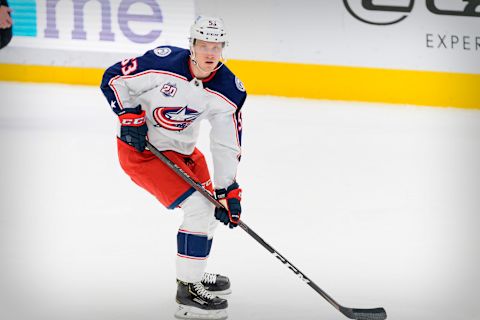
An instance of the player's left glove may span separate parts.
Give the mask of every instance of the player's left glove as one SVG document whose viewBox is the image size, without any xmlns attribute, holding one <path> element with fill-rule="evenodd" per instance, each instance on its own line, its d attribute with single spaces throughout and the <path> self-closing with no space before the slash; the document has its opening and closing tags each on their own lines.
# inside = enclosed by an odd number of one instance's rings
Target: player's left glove
<svg viewBox="0 0 480 320">
<path fill-rule="evenodd" d="M 235 182 L 226 189 L 215 189 L 217 200 L 224 205 L 225 209 L 221 208 L 215 208 L 215 218 L 231 228 L 236 227 L 240 218 L 241 212 L 241 203 L 240 205 L 242 191 L 239 187 L 238 183 Z"/>
</svg>

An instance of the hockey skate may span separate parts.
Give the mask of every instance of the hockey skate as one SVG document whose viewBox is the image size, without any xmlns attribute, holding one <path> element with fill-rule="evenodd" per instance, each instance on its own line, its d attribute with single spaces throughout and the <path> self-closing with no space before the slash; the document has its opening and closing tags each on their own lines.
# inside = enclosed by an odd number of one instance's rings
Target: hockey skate
<svg viewBox="0 0 480 320">
<path fill-rule="evenodd" d="M 228 318 L 226 310 L 228 306 L 227 300 L 218 297 L 208 292 L 204 287 L 201 282 L 193 283 L 188 283 L 178 280 L 177 281 L 177 288 L 176 301 L 178 304 L 178 309 L 175 315 L 176 318 L 181 319 L 210 320 L 223 320 Z"/>
<path fill-rule="evenodd" d="M 215 295 L 220 296 L 227 295 L 231 293 L 230 285 L 230 281 L 228 277 L 222 275 L 209 273 L 205 272 L 201 280 L 201 282 L 206 290 Z"/>
</svg>

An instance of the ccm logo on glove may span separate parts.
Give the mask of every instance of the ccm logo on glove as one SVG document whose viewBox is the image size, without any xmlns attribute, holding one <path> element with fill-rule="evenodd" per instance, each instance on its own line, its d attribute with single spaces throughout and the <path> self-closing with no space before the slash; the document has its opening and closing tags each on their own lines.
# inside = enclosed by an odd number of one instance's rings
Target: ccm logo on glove
<svg viewBox="0 0 480 320">
<path fill-rule="evenodd" d="M 147 113 L 143 110 L 142 113 L 138 115 L 136 114 L 128 113 L 124 114 L 119 117 L 121 125 L 124 126 L 139 126 L 143 125 L 146 121 L 145 114 Z"/>
</svg>

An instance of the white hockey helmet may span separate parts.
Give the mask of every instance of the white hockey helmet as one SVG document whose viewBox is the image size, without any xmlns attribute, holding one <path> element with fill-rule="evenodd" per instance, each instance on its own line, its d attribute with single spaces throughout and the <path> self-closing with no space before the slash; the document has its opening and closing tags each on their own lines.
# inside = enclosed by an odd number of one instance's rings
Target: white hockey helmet
<svg viewBox="0 0 480 320">
<path fill-rule="evenodd" d="M 195 21 L 191 27 L 190 32 L 190 44 L 193 45 L 195 39 L 212 42 L 222 42 L 226 47 L 227 43 L 227 36 L 223 20 L 219 17 L 203 16 L 198 16 Z"/>
</svg>

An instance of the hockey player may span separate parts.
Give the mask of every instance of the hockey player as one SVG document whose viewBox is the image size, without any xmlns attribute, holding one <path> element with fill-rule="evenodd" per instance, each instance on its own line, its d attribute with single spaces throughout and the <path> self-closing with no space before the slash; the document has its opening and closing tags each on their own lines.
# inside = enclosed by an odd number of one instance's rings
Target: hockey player
<svg viewBox="0 0 480 320">
<path fill-rule="evenodd" d="M 148 191 L 170 210 L 179 207 L 183 210 L 184 218 L 177 234 L 177 249 L 176 266 L 177 288 L 176 301 L 180 305 L 175 317 L 187 319 L 226 319 L 227 300 L 217 296 L 230 291 L 230 280 L 225 276 L 205 272 L 207 260 L 211 249 L 214 231 L 219 220 L 231 228 L 237 226 L 241 212 L 241 190 L 235 178 L 241 151 L 241 109 L 247 96 L 242 83 L 223 63 L 223 50 L 227 43 L 227 36 L 222 18 L 199 16 L 190 29 L 190 50 L 169 46 L 161 46 L 147 52 L 142 56 L 122 61 L 108 68 L 104 74 L 101 88 L 111 108 L 118 116 L 118 154 L 120 165 L 136 184 Z M 217 209 L 179 177 L 146 148 L 146 139 L 218 198 L 228 210 Z M 195 147 L 201 120 L 207 120 L 211 123 L 210 141 L 214 170 L 214 180 L 212 184 L 206 162 L 202 153 Z"/>
</svg>

